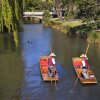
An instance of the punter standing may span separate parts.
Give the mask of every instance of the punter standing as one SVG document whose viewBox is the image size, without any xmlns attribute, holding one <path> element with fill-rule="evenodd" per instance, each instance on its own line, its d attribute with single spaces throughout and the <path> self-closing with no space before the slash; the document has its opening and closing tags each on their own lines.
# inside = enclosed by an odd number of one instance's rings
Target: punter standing
<svg viewBox="0 0 100 100">
<path fill-rule="evenodd" d="M 55 58 L 53 57 L 57 56 L 53 53 L 51 53 L 48 59 L 48 76 L 51 77 L 55 77 L 55 70 L 56 72 L 55 67 L 55 63 L 56 65 Z"/>
</svg>

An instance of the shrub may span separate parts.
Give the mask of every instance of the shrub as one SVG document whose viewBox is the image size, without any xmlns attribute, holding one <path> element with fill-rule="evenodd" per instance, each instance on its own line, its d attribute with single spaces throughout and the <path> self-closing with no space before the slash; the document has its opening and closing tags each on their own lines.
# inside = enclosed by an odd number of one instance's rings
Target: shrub
<svg viewBox="0 0 100 100">
<path fill-rule="evenodd" d="M 51 16 L 51 15 L 47 9 L 45 12 L 44 10 L 43 16 L 43 20 L 44 22 L 48 22 L 50 20 Z"/>
</svg>

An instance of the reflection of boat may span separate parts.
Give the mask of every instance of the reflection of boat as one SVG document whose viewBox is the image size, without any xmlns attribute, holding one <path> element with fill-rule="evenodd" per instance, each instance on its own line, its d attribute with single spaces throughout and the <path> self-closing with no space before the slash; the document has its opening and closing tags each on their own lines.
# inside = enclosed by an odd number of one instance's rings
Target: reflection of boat
<svg viewBox="0 0 100 100">
<path fill-rule="evenodd" d="M 90 66 L 88 66 L 87 71 L 89 73 L 89 77 L 86 79 L 87 78 L 82 78 L 82 66 L 81 68 L 82 64 L 82 58 L 78 57 L 74 57 L 76 58 L 72 58 L 73 65 L 77 75 L 81 82 L 81 83 L 86 84 L 92 84 L 97 83 L 96 76 L 95 78 L 94 74 L 91 69 Z"/>
<path fill-rule="evenodd" d="M 40 69 L 43 80 L 44 81 L 58 81 L 58 73 L 56 71 L 55 77 L 48 77 L 48 56 L 41 56 L 40 59 Z"/>
</svg>

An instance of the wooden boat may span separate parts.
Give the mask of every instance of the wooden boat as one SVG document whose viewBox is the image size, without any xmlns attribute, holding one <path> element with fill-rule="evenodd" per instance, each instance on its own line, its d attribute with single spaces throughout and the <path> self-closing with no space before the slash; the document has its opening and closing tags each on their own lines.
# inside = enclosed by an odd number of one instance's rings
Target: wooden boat
<svg viewBox="0 0 100 100">
<path fill-rule="evenodd" d="M 58 75 L 57 70 L 55 76 L 56 77 L 48 77 L 48 56 L 41 56 L 40 59 L 40 69 L 43 81 L 58 81 Z"/>
<path fill-rule="evenodd" d="M 96 84 L 97 82 L 96 78 L 90 67 L 91 66 L 88 66 L 87 71 L 89 75 L 89 77 L 87 79 L 82 77 L 82 66 L 81 68 L 82 64 L 82 58 L 78 57 L 74 57 L 76 58 L 72 58 L 72 60 L 75 71 L 77 75 L 77 76 L 83 85 L 84 84 Z"/>
</svg>

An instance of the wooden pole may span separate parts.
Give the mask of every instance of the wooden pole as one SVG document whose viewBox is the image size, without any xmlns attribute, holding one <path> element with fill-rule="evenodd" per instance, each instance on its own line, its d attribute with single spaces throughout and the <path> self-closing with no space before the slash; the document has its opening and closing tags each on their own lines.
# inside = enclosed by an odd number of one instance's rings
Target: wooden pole
<svg viewBox="0 0 100 100">
<path fill-rule="evenodd" d="M 86 54 L 87 54 L 90 44 L 89 42 L 85 53 Z"/>
<path fill-rule="evenodd" d="M 52 77 L 51 79 L 51 84 L 52 82 Z"/>
<path fill-rule="evenodd" d="M 50 53 L 52 53 L 52 48 L 50 44 Z"/>
<path fill-rule="evenodd" d="M 78 77 L 77 76 L 74 86 L 74 90 L 76 86 L 78 81 Z"/>
<path fill-rule="evenodd" d="M 56 86 L 56 78 L 55 80 L 55 88 Z"/>
<path fill-rule="evenodd" d="M 56 77 L 56 65 L 55 67 L 55 70 L 54 71 Z M 56 78 L 55 80 L 55 87 L 56 85 Z"/>
</svg>

